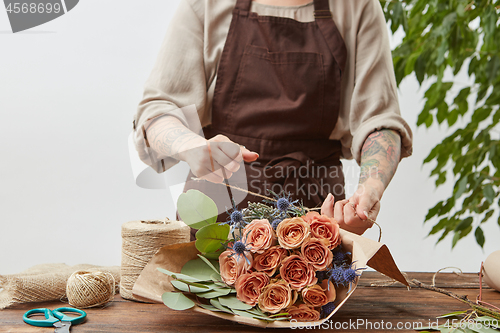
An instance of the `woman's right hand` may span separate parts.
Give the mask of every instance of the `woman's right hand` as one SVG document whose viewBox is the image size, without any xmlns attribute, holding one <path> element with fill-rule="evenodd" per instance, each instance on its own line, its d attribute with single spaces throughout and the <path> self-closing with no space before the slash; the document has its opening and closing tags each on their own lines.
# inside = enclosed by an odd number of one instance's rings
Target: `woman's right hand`
<svg viewBox="0 0 500 333">
<path fill-rule="evenodd" d="M 230 178 L 232 174 L 239 170 L 241 161 L 250 162 L 255 161 L 259 155 L 233 142 L 224 135 L 218 135 L 209 140 L 200 137 L 190 142 L 192 148 L 184 149 L 179 154 L 180 159 L 188 163 L 192 172 L 196 177 L 208 180 L 217 183 L 221 183 L 224 179 L 224 173 L 227 178 Z"/>
</svg>

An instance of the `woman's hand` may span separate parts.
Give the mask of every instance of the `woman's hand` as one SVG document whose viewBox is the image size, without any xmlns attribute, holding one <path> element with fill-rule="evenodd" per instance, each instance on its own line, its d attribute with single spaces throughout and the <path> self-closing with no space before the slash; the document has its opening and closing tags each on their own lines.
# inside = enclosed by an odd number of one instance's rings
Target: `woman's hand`
<svg viewBox="0 0 500 333">
<path fill-rule="evenodd" d="M 341 228 L 358 234 L 362 234 L 373 225 L 370 219 L 375 221 L 380 209 L 380 201 L 385 190 L 396 170 L 400 159 L 400 137 L 398 133 L 392 130 L 386 129 L 374 132 L 368 136 L 363 145 L 361 156 L 361 171 L 358 188 L 351 198 L 342 200 L 335 203 L 333 195 L 329 194 L 322 206 L 321 213 L 335 218 L 339 224 Z"/>
<path fill-rule="evenodd" d="M 233 142 L 225 136 L 221 135 L 217 135 L 213 139 L 207 140 L 201 137 L 197 138 L 193 138 L 189 145 L 184 145 L 184 149 L 178 153 L 179 158 L 189 164 L 192 172 L 196 177 L 205 179 L 215 183 L 219 183 L 223 181 L 224 177 L 229 178 L 240 169 L 241 161 L 250 162 L 254 161 L 258 158 L 258 154 L 250 151 L 244 147 Z"/>
<path fill-rule="evenodd" d="M 358 189 L 350 199 L 346 199 L 335 202 L 332 194 L 329 194 L 323 203 L 320 213 L 334 218 L 342 229 L 361 235 L 374 224 L 370 220 L 376 220 L 377 217 L 380 210 L 380 201 L 378 191 L 374 188 L 368 185 L 359 186 Z"/>
</svg>

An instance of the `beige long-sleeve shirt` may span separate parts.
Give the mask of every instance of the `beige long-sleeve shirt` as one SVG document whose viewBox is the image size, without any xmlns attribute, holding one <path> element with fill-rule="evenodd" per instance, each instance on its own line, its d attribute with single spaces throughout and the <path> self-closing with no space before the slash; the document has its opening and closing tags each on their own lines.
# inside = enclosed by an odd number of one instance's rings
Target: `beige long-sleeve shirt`
<svg viewBox="0 0 500 333">
<path fill-rule="evenodd" d="M 155 65 L 145 85 L 144 94 L 134 118 L 135 129 L 134 140 L 140 159 L 160 173 L 178 162 L 170 157 L 163 157 L 155 161 L 144 142 L 142 129 L 149 119 L 162 115 L 167 115 L 176 117 L 189 127 L 189 120 L 180 108 L 194 104 L 203 128 L 211 123 L 211 109 L 219 62 L 223 50 L 236 0 L 181 0 L 168 29 Z M 330 9 L 337 27 L 344 40 L 347 50 L 346 68 L 343 74 L 341 102 L 339 118 L 329 139 L 341 141 L 343 158 L 353 158 L 360 164 L 362 146 L 367 136 L 373 132 L 384 128 L 396 130 L 401 135 L 402 149 L 401 158 L 406 157 L 412 154 L 412 133 L 408 125 L 400 115 L 396 85 L 386 23 L 378 0 L 330 0 Z M 290 6 L 275 6 L 252 2 L 251 11 L 262 15 L 286 17 L 303 22 L 314 21 L 313 13 L 314 9 L 313 2 L 304 5 Z"/>
</svg>

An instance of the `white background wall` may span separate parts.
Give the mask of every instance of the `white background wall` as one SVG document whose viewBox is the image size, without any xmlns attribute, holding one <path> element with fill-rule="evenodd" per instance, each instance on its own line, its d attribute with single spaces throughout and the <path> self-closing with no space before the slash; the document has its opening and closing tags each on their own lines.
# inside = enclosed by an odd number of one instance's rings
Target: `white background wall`
<svg viewBox="0 0 500 333">
<path fill-rule="evenodd" d="M 35 264 L 58 262 L 70 264 L 87 263 L 103 265 L 119 265 L 121 250 L 120 226 L 127 220 L 174 217 L 173 200 L 166 190 L 144 190 L 135 185 L 130 168 L 127 144 L 127 137 L 131 130 L 132 115 L 141 96 L 142 86 L 151 69 L 167 26 L 179 0 L 124 1 L 114 2 L 87 0 L 81 2 L 69 13 L 53 21 L 27 31 L 15 34 L 11 33 L 6 12 L 0 8 L 0 113 L 1 117 L 0 170 L 0 274 L 17 273 Z M 475 244 L 473 237 L 462 240 L 452 252 L 450 237 L 435 247 L 436 237 L 425 238 L 432 225 L 422 225 L 426 210 L 451 192 L 452 183 L 435 190 L 433 180 L 428 179 L 429 167 L 422 168 L 422 162 L 432 146 L 446 135 L 446 129 L 435 127 L 429 130 L 415 127 L 418 112 L 422 105 L 422 93 L 415 79 L 406 79 L 400 88 L 400 101 L 403 115 L 415 132 L 414 156 L 401 162 L 397 175 L 384 196 L 378 221 L 383 227 L 383 241 L 389 246 L 399 267 L 406 271 L 434 271 L 446 266 L 457 266 L 466 271 L 478 271 L 480 262 L 491 252 L 500 249 L 498 242 L 500 231 L 495 222 L 490 222 L 484 227 L 487 240 L 484 252 Z M 348 183 L 357 182 L 356 167 L 348 161 Z M 376 240 L 377 234 L 374 227 L 365 235 Z"/>
</svg>

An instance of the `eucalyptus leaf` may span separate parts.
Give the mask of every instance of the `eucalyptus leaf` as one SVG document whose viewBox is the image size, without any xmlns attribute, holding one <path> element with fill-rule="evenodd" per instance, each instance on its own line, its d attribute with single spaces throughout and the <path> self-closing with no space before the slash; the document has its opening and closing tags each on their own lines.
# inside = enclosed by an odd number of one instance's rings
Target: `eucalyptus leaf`
<svg viewBox="0 0 500 333">
<path fill-rule="evenodd" d="M 224 306 L 216 299 L 210 299 L 210 303 L 215 307 L 221 311 L 231 314 L 234 314 L 230 309 Z"/>
<path fill-rule="evenodd" d="M 198 255 L 202 261 L 203 260 L 215 273 L 219 274 L 220 273 L 218 268 L 216 268 L 216 264 L 218 267 L 218 261 L 214 262 L 212 262 L 203 256 L 199 254 Z"/>
<path fill-rule="evenodd" d="M 211 276 L 213 272 L 212 268 L 206 264 L 206 262 L 200 258 L 188 261 L 181 269 L 181 273 L 201 280 L 208 281 L 212 281 Z"/>
<path fill-rule="evenodd" d="M 180 279 L 191 282 L 200 282 L 205 280 L 203 280 L 197 279 L 197 278 L 186 275 L 185 274 L 172 272 L 168 270 L 161 268 L 158 267 L 157 270 L 176 279 Z"/>
<path fill-rule="evenodd" d="M 242 302 L 238 300 L 236 296 L 227 296 L 223 297 L 219 297 L 218 299 L 221 304 L 231 309 L 240 310 L 248 310 L 252 308 L 252 306 Z"/>
<path fill-rule="evenodd" d="M 227 239 L 230 229 L 229 225 L 225 224 L 212 224 L 203 227 L 197 231 L 196 236 L 196 240 L 195 244 L 197 249 L 201 252 L 205 253 L 217 251 Z"/>
<path fill-rule="evenodd" d="M 205 292 L 199 293 L 196 295 L 203 298 L 215 298 L 228 295 L 230 293 L 231 289 L 229 288 L 214 288 L 213 290 Z"/>
<path fill-rule="evenodd" d="M 177 202 L 177 208 L 179 215 L 183 222 L 194 229 L 198 229 L 216 222 L 218 214 L 217 206 L 213 200 L 198 190 L 188 190 L 188 191 L 180 195 Z"/>
<path fill-rule="evenodd" d="M 191 285 L 178 280 L 174 280 L 170 282 L 174 287 L 182 291 L 186 292 L 197 293 L 202 292 L 206 292 L 213 289 L 212 287 L 202 285 L 202 284 Z"/>
<path fill-rule="evenodd" d="M 166 292 L 162 294 L 162 299 L 165 305 L 170 308 L 174 310 L 185 310 L 194 307 L 195 303 L 190 299 L 181 293 L 175 292 Z"/>
</svg>

